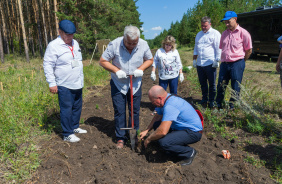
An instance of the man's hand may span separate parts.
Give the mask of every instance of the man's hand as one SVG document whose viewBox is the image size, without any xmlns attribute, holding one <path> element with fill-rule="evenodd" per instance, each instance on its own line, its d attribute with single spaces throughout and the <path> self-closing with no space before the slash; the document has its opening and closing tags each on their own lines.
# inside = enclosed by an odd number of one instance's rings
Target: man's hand
<svg viewBox="0 0 282 184">
<path fill-rule="evenodd" d="M 154 82 L 156 79 L 156 75 L 154 71 L 152 71 L 151 74 L 151 78 Z"/>
<path fill-rule="evenodd" d="M 135 78 L 136 77 L 142 77 L 143 75 L 143 71 L 139 69 L 137 69 L 133 72 Z"/>
<path fill-rule="evenodd" d="M 143 140 L 143 139 L 147 134 L 149 130 L 146 130 L 140 133 L 140 139 Z"/>
<path fill-rule="evenodd" d="M 183 82 L 184 78 L 184 77 L 183 73 L 180 73 L 180 82 Z"/>
<path fill-rule="evenodd" d="M 147 138 L 144 142 L 144 145 L 146 149 L 148 145 L 151 141 Z"/>
<path fill-rule="evenodd" d="M 119 70 L 115 73 L 119 79 L 127 78 L 127 76 L 125 72 L 121 70 Z"/>
<path fill-rule="evenodd" d="M 214 59 L 212 66 L 214 68 L 218 68 L 219 66 L 219 61 L 215 60 Z"/>
<path fill-rule="evenodd" d="M 55 94 L 59 91 L 58 90 L 57 86 L 52 86 L 54 87 L 49 87 L 50 92 L 54 94 Z"/>
<path fill-rule="evenodd" d="M 196 68 L 197 68 L 197 60 L 193 60 L 193 67 Z"/>
</svg>

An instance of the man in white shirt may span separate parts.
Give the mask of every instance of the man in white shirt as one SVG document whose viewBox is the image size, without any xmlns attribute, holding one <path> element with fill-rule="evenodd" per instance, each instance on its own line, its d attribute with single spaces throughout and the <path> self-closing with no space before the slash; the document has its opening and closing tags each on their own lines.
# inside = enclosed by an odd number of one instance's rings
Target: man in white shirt
<svg viewBox="0 0 282 184">
<path fill-rule="evenodd" d="M 219 46 L 221 35 L 219 32 L 211 27 L 211 18 L 206 16 L 201 19 L 201 26 L 202 30 L 196 35 L 193 59 L 193 65 L 197 70 L 202 92 L 202 99 L 198 104 L 205 104 L 209 103 L 210 108 L 214 107 L 214 101 L 216 93 L 216 76 L 217 68 L 219 67 L 219 63 L 221 55 L 221 49 L 219 49 Z"/>
<path fill-rule="evenodd" d="M 75 25 L 71 21 L 67 20 L 62 20 L 59 24 L 59 32 L 60 36 L 48 44 L 44 57 L 43 66 L 46 79 L 49 84 L 49 88 L 50 92 L 54 94 L 58 93 L 58 96 L 60 108 L 60 116 L 61 124 L 63 131 L 63 135 L 64 141 L 73 142 L 78 142 L 80 139 L 73 133 L 87 133 L 87 131 L 79 128 L 79 123 L 81 114 L 82 106 L 82 90 L 84 83 L 83 79 L 84 81 L 82 58 L 81 50 L 77 41 L 73 39 L 73 36 L 76 31 Z"/>
</svg>

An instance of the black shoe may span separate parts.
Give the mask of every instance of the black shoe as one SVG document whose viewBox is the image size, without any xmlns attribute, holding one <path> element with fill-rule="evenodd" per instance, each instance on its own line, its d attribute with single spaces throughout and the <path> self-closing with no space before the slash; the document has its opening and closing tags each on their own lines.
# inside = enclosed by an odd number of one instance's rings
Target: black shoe
<svg viewBox="0 0 282 184">
<path fill-rule="evenodd" d="M 197 153 L 198 152 L 194 149 L 191 157 L 187 159 L 181 161 L 180 164 L 182 166 L 184 166 L 192 164 L 193 160 L 195 157 Z"/>
<path fill-rule="evenodd" d="M 211 109 L 215 107 L 215 106 L 214 102 L 209 102 L 209 106 L 208 104 L 209 108 L 211 108 Z"/>
<path fill-rule="evenodd" d="M 229 106 L 229 110 L 233 111 L 234 109 L 234 104 L 230 103 Z"/>
<path fill-rule="evenodd" d="M 200 100 L 202 101 L 198 102 L 198 104 L 205 105 L 203 104 L 207 104 L 207 100 Z"/>
</svg>

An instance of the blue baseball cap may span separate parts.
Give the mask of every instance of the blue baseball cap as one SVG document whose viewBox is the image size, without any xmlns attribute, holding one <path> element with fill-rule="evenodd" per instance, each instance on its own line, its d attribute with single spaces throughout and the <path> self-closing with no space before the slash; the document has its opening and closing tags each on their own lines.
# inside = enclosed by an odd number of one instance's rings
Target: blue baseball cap
<svg viewBox="0 0 282 184">
<path fill-rule="evenodd" d="M 233 11 L 227 11 L 224 16 L 224 18 L 219 22 L 225 21 L 223 20 L 228 20 L 234 17 L 237 17 L 237 14 Z"/>
<path fill-rule="evenodd" d="M 74 23 L 69 20 L 65 20 L 67 19 L 63 20 L 59 23 L 59 29 L 60 29 L 66 33 L 69 34 L 73 34 L 77 31 L 76 30 Z"/>
</svg>

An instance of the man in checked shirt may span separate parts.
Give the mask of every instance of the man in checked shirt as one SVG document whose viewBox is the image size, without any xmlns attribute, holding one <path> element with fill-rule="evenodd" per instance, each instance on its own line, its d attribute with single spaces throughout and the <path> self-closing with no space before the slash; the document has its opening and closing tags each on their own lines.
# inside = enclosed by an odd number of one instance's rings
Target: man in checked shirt
<svg viewBox="0 0 282 184">
<path fill-rule="evenodd" d="M 111 93 L 114 110 L 115 128 L 117 143 L 116 147 L 119 149 L 123 148 L 124 145 L 127 140 L 126 131 L 120 129 L 126 127 L 126 103 L 128 103 L 129 108 L 129 124 L 131 124 L 131 109 L 130 94 L 130 90 L 129 86 L 130 82 L 128 75 L 133 75 L 133 100 L 134 122 L 134 129 L 137 130 L 139 129 L 139 114 L 142 91 L 141 91 L 143 71 L 152 65 L 153 61 L 153 57 L 147 42 L 140 38 L 140 30 L 134 26 L 130 25 L 125 27 L 124 36 L 117 38 L 111 42 L 110 42 L 105 51 L 102 55 L 99 62 L 102 67 L 111 72 L 111 79 L 110 83 L 111 87 Z"/>
<path fill-rule="evenodd" d="M 252 52 L 252 42 L 251 37 L 248 31 L 239 26 L 237 22 L 237 14 L 233 11 L 226 11 L 224 18 L 220 21 L 224 21 L 227 28 L 222 34 L 219 47 L 222 51 L 221 58 L 221 62 L 218 80 L 216 101 L 218 106 L 218 108 L 222 108 L 222 103 L 224 99 L 225 91 L 226 87 L 231 79 L 231 86 L 233 90 L 232 95 L 229 101 L 229 106 L 230 110 L 234 110 L 234 103 L 239 97 L 240 89 L 240 85 L 242 81 L 243 77 L 243 73 L 245 68 L 245 62 L 250 56 Z"/>
</svg>

